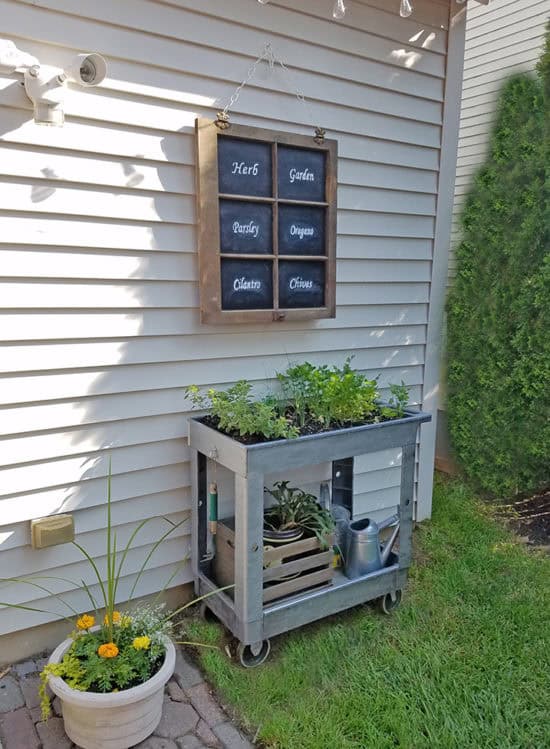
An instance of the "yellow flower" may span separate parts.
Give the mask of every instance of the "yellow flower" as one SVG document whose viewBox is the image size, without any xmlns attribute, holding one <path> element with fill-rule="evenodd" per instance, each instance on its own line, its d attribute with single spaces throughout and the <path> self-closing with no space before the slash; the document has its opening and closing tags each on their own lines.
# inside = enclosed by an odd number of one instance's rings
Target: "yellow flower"
<svg viewBox="0 0 550 749">
<path fill-rule="evenodd" d="M 150 644 L 150 638 L 147 636 L 140 637 L 136 637 L 133 641 L 132 646 L 133 644 L 134 649 L 139 650 L 144 650 L 149 648 Z"/>
<path fill-rule="evenodd" d="M 78 619 L 76 623 L 77 628 L 81 630 L 85 630 L 90 628 L 95 624 L 95 619 L 93 616 L 85 614 Z"/>
<path fill-rule="evenodd" d="M 106 643 L 101 645 L 98 649 L 98 655 L 103 658 L 113 658 L 117 656 L 119 652 L 117 645 L 111 642 L 112 643 Z"/>
<path fill-rule="evenodd" d="M 112 621 L 115 625 L 121 621 L 121 616 L 120 612 L 115 610 L 112 615 Z M 109 625 L 109 616 L 110 615 L 106 614 L 103 621 L 104 625 L 107 626 Z"/>
<path fill-rule="evenodd" d="M 121 618 L 120 622 L 120 626 L 126 628 L 130 626 L 132 621 L 131 617 L 127 615 L 123 615 Z"/>
</svg>

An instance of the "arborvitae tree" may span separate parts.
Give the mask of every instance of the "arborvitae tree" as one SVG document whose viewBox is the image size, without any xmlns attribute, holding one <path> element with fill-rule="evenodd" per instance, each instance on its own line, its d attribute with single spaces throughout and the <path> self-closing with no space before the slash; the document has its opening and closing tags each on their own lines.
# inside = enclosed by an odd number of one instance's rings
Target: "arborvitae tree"
<svg viewBox="0 0 550 749">
<path fill-rule="evenodd" d="M 538 67 L 538 77 L 523 75 L 508 80 L 501 93 L 487 161 L 477 174 L 464 206 L 462 217 L 462 241 L 457 250 L 457 274 L 447 302 L 448 324 L 448 415 L 453 448 L 465 472 L 482 487 L 496 494 L 536 490 L 550 484 L 550 230 L 549 189 L 550 161 L 550 26 L 545 51 Z"/>
</svg>

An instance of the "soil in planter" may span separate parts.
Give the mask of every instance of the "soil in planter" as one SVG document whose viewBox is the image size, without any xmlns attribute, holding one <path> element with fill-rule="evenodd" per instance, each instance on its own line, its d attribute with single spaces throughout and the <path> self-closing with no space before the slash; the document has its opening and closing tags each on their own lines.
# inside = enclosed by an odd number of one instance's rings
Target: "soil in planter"
<svg viewBox="0 0 550 749">
<path fill-rule="evenodd" d="M 290 424 L 296 426 L 299 431 L 299 436 L 306 436 L 348 428 L 361 426 L 388 421 L 392 421 L 401 417 L 397 417 L 390 418 L 382 416 L 378 410 L 365 419 L 360 421 L 331 424 L 326 426 L 312 420 L 301 427 L 297 422 L 294 412 L 292 408 L 288 408 L 284 414 Z M 262 435 L 248 435 L 244 436 L 235 431 L 226 431 L 219 429 L 219 419 L 214 416 L 208 415 L 199 420 L 206 425 L 220 432 L 245 445 L 249 445 L 267 442 L 277 441 L 285 438 L 266 438 Z"/>
<path fill-rule="evenodd" d="M 513 502 L 502 507 L 502 513 L 507 519 L 514 531 L 534 545 L 550 545 L 550 488 L 542 492 L 526 498 L 518 499 Z"/>
</svg>

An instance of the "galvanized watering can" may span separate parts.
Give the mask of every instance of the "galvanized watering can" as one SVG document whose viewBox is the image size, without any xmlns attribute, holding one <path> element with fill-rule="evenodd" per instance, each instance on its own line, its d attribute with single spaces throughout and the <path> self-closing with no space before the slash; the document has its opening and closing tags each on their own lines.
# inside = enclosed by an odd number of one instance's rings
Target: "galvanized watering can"
<svg viewBox="0 0 550 749">
<path fill-rule="evenodd" d="M 393 515 L 379 523 L 367 518 L 351 522 L 346 528 L 345 561 L 345 573 L 348 578 L 353 579 L 383 568 L 386 564 L 399 532 L 399 515 Z M 385 545 L 380 545 L 379 530 L 395 525 L 395 529 Z"/>
</svg>

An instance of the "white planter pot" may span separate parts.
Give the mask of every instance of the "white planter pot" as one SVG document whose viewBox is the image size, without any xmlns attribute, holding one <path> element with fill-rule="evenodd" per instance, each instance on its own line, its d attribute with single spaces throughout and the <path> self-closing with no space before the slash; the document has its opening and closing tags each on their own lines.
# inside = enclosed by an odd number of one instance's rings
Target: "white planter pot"
<svg viewBox="0 0 550 749">
<path fill-rule="evenodd" d="M 162 714 L 164 687 L 174 672 L 176 654 L 174 645 L 169 638 L 165 638 L 166 650 L 165 660 L 159 671 L 146 682 L 138 686 L 115 693 L 100 693 L 84 692 L 72 689 L 61 678 L 51 675 L 47 678 L 51 690 L 61 699 L 63 717 L 66 733 L 75 744 L 83 749 L 127 749 L 139 743 L 148 737 L 159 724 Z M 49 659 L 49 663 L 59 663 L 72 643 L 73 639 L 67 639 L 54 650 Z"/>
</svg>

